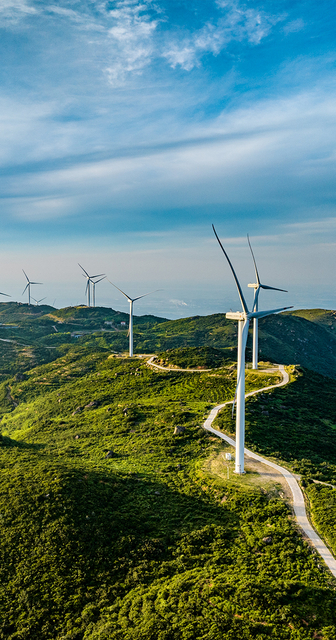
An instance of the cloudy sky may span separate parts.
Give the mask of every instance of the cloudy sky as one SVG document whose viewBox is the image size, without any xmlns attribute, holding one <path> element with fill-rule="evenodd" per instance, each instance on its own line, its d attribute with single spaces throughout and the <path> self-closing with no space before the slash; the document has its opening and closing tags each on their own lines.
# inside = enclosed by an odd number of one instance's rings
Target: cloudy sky
<svg viewBox="0 0 336 640">
<path fill-rule="evenodd" d="M 137 311 L 173 317 L 220 312 L 240 308 L 232 277 L 211 231 L 213 221 L 245 287 L 254 277 L 245 235 L 249 232 L 263 282 L 290 290 L 288 294 L 264 294 L 260 305 L 335 308 L 336 237 L 335 180 L 336 106 L 334 4 L 326 1 L 248 0 L 126 0 L 106 2 L 102 0 L 61 0 L 53 4 L 38 0 L 0 0 L 1 47 L 0 120 L 1 222 L 0 289 L 19 301 L 25 284 L 22 267 L 32 279 L 44 282 L 32 294 L 58 306 L 83 303 L 85 283 L 77 263 L 92 273 L 106 273 L 111 280 L 134 297 L 154 288 L 162 290 L 138 303 Z M 128 304 L 107 281 L 97 286 L 97 303 L 124 310 Z"/>
</svg>

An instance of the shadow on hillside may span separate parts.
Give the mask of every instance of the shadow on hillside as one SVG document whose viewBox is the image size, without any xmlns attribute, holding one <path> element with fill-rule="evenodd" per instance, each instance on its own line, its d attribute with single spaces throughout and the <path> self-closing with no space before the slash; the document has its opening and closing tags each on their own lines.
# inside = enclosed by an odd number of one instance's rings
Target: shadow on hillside
<svg viewBox="0 0 336 640">
<path fill-rule="evenodd" d="M 0 448 L 14 448 L 34 450 L 37 451 L 46 448 L 47 445 L 43 444 L 35 443 L 27 443 L 23 441 L 18 441 L 6 436 L 0 434 Z"/>
</svg>

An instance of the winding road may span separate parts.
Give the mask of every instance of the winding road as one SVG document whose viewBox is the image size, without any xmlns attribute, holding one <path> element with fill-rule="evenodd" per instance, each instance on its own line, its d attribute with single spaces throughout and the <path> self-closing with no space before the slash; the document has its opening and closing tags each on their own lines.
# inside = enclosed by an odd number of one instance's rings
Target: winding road
<svg viewBox="0 0 336 640">
<path fill-rule="evenodd" d="M 295 477 L 289 470 L 274 463 L 246 448 L 244 448 L 244 455 L 255 460 L 274 469 L 284 477 L 290 489 L 292 496 L 294 513 L 298 524 L 306 536 L 310 541 L 322 558 L 332 574 L 336 577 L 336 561 L 335 559 L 325 544 L 317 534 L 311 525 L 307 517 L 304 498 L 302 491 Z M 235 447 L 235 440 L 215 429 L 211 426 L 213 422 L 222 408 L 233 403 L 233 399 L 217 406 L 213 408 L 203 425 L 205 429 Z M 277 368 L 282 374 L 282 382 L 272 385 L 250 392 L 245 395 L 246 398 L 272 389 L 286 385 L 289 381 L 289 376 L 285 369 L 284 365 L 278 365 Z M 161 370 L 170 371 L 184 371 L 202 373 L 210 370 L 190 370 L 164 367 L 157 365 L 152 362 L 154 356 L 147 361 L 147 364 Z"/>
<path fill-rule="evenodd" d="M 336 561 L 332 554 L 310 524 L 307 517 L 303 493 L 294 475 L 285 468 L 274 463 L 246 448 L 245 447 L 244 452 L 246 456 L 271 467 L 283 475 L 291 491 L 293 500 L 293 507 L 296 519 L 304 533 L 318 552 L 333 575 L 336 577 Z M 228 401 L 213 408 L 203 425 L 205 429 L 229 443 L 231 446 L 235 447 L 235 441 L 230 437 L 215 429 L 211 426 L 219 411 L 227 405 L 232 404 L 233 401 Z M 280 383 L 257 390 L 246 394 L 245 398 L 268 390 L 283 386 L 289 382 L 289 377 L 283 365 L 277 365 L 284 378 Z"/>
</svg>

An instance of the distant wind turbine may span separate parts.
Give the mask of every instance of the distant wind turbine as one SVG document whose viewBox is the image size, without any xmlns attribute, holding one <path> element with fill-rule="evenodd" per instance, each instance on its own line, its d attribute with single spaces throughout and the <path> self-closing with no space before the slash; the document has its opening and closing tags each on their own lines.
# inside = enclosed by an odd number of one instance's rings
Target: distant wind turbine
<svg viewBox="0 0 336 640">
<path fill-rule="evenodd" d="M 102 280 L 106 278 L 105 274 L 104 276 L 100 278 L 101 279 L 95 281 L 91 279 L 93 292 L 93 307 L 97 306 L 96 305 L 96 299 L 95 290 L 96 284 L 97 284 L 102 281 Z M 94 277 L 96 276 L 92 276 L 92 278 Z"/>
<path fill-rule="evenodd" d="M 78 264 L 84 273 L 83 274 L 84 277 L 86 277 L 87 281 L 85 292 L 86 295 L 87 293 L 87 306 L 90 307 L 90 284 L 94 282 L 93 281 L 94 278 L 98 278 L 102 276 L 105 276 L 105 274 L 99 274 L 90 276 L 86 270 L 78 263 Z"/>
<path fill-rule="evenodd" d="M 31 289 L 30 291 L 31 285 L 39 285 L 44 284 L 39 282 L 34 282 L 30 281 L 25 271 L 22 269 L 27 281 L 27 284 L 24 290 L 23 291 L 22 295 L 24 295 L 25 291 L 28 290 L 28 305 L 30 305 L 31 293 Z"/>
<path fill-rule="evenodd" d="M 39 300 L 36 300 L 32 295 L 32 299 L 36 302 L 36 306 L 40 306 L 39 305 L 42 301 L 46 299 L 46 297 L 43 298 Z"/>
<path fill-rule="evenodd" d="M 286 292 L 288 291 L 281 289 L 262 284 L 261 284 L 257 267 L 255 258 L 250 241 L 248 234 L 247 236 L 248 242 L 253 259 L 256 277 L 256 283 L 248 284 L 248 287 L 254 289 L 254 299 L 252 308 L 253 312 L 258 312 L 258 301 L 260 289 L 272 290 Z M 253 317 L 253 346 L 252 369 L 258 369 L 258 317 Z"/>
<path fill-rule="evenodd" d="M 235 468 L 235 473 L 240 474 L 244 474 L 244 453 L 245 431 L 245 355 L 250 319 L 255 317 L 260 318 L 285 310 L 292 307 L 287 307 L 271 310 L 258 312 L 254 311 L 249 311 L 238 279 L 232 264 L 216 232 L 214 225 L 212 225 L 213 230 L 219 244 L 227 260 L 231 270 L 237 287 L 240 300 L 242 307 L 242 312 L 230 312 L 226 314 L 226 318 L 234 320 L 238 320 L 238 342 L 237 365 L 237 384 L 235 397 L 236 401 L 236 445 Z"/>
<path fill-rule="evenodd" d="M 112 286 L 113 286 L 121 292 L 126 298 L 130 304 L 129 323 L 129 357 L 133 357 L 133 304 L 135 301 L 154 293 L 160 290 L 157 290 L 144 294 L 133 299 L 131 298 L 124 292 L 115 285 L 109 280 L 108 280 Z"/>
</svg>

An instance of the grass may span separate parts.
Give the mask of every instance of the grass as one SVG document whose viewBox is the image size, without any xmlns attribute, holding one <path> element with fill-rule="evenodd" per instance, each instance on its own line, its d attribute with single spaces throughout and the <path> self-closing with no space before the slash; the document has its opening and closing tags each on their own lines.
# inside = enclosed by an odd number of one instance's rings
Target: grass
<svg viewBox="0 0 336 640">
<path fill-rule="evenodd" d="M 212 405 L 233 397 L 236 373 L 228 368 L 212 373 L 153 372 L 140 360 L 110 357 L 110 350 L 101 344 L 99 350 L 89 341 L 68 346 L 61 358 L 28 371 L 24 380 L 9 379 L 0 386 L 2 439 L 0 449 L 0 507 L 2 532 L 0 547 L 0 637 L 12 640 L 58 639 L 167 640 L 255 638 L 312 639 L 316 633 L 330 639 L 336 628 L 334 580 L 318 567 L 315 555 L 297 532 L 287 507 L 272 488 L 265 492 L 252 473 L 243 483 L 213 471 L 208 465 L 230 449 L 199 428 Z M 258 388 L 278 379 L 277 373 L 247 372 L 247 390 Z M 184 426 L 184 431 L 174 436 L 175 426 Z"/>
</svg>

